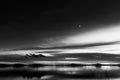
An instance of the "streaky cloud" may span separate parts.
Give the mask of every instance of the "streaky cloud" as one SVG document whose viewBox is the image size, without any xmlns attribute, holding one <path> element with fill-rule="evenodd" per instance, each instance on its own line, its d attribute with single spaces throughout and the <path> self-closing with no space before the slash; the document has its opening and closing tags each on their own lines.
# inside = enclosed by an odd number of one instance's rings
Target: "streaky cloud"
<svg viewBox="0 0 120 80">
<path fill-rule="evenodd" d="M 104 28 L 105 27 L 101 28 L 95 29 L 89 31 L 89 30 L 83 33 L 77 33 L 76 35 L 72 35 L 67 37 L 60 41 L 62 43 L 60 44 L 67 45 L 83 45 L 87 44 L 102 43 L 106 43 L 120 41 L 120 35 L 119 37 L 120 31 L 120 25 L 111 25 L 111 26 Z"/>
<path fill-rule="evenodd" d="M 70 49 L 83 48 L 95 47 L 100 46 L 110 45 L 119 43 L 120 41 L 115 41 L 115 42 L 101 43 L 93 43 L 80 45 L 68 45 L 64 46 L 66 45 L 62 46 L 55 46 L 47 48 L 37 47 L 31 47 L 23 48 L 13 49 L 9 51 L 13 51 L 26 50 L 40 50 L 53 49 L 68 49 L 66 48 Z M 49 52 L 45 51 L 48 53 L 52 53 L 48 51 Z M 51 52 L 55 52 L 57 51 L 53 51 Z"/>
</svg>

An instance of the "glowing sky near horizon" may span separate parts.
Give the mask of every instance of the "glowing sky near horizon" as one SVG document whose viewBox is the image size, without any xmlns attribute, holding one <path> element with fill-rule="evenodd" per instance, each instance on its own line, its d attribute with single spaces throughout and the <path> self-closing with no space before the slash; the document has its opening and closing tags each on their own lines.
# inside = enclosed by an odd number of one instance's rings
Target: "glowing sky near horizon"
<svg viewBox="0 0 120 80">
<path fill-rule="evenodd" d="M 83 45 L 90 44 L 103 43 L 118 42 L 120 41 L 120 35 L 119 37 L 120 31 L 120 24 L 117 24 L 117 25 L 101 26 L 94 29 L 94 28 L 90 30 L 84 31 L 81 33 L 81 31 L 79 32 L 77 32 L 68 36 L 63 37 L 56 40 L 53 39 L 52 41 L 48 41 L 42 44 L 39 44 L 38 46 L 46 48 L 49 47 L 57 47 L 62 46 L 60 47 L 64 46 L 68 46 Z"/>
<path fill-rule="evenodd" d="M 60 42 L 66 45 L 80 45 L 84 44 L 82 45 L 86 44 L 99 43 L 106 43 L 120 41 L 120 25 L 112 25 L 107 27 L 105 26 L 104 28 L 104 26 L 101 28 L 98 27 L 98 29 L 94 29 L 89 31 L 89 30 L 86 32 L 82 33 L 78 33 L 75 35 L 74 35 L 67 37 Z"/>
<path fill-rule="evenodd" d="M 106 43 L 115 42 L 117 43 L 106 45 L 102 45 L 96 46 L 98 45 L 94 46 L 96 45 L 87 48 L 86 46 L 84 49 L 70 49 L 72 50 L 68 49 L 69 50 L 64 49 L 58 50 L 61 51 L 57 53 L 84 53 L 89 52 L 87 53 L 91 52 L 89 53 L 94 52 L 92 53 L 99 52 L 104 53 L 108 53 L 112 54 L 110 53 L 119 54 L 120 52 L 120 24 L 116 24 L 118 25 L 102 26 L 102 28 L 98 28 L 91 30 L 89 30 L 83 33 L 79 33 L 69 36 L 68 36 L 57 42 L 56 40 L 54 45 L 54 41 L 49 43 L 53 43 L 52 46 L 56 47 L 61 46 L 69 46 L 82 45 L 91 44 L 102 43 Z"/>
<path fill-rule="evenodd" d="M 120 32 L 120 25 L 112 25 L 110 26 L 96 29 L 92 30 L 82 33 L 77 33 L 75 36 L 75 34 L 62 39 L 63 40 L 57 41 L 55 41 L 55 45 L 53 40 L 53 42 L 49 42 L 53 44 L 49 46 L 55 47 L 62 46 L 60 47 L 64 46 L 68 46 L 68 48 L 66 49 L 61 48 L 59 49 L 45 49 L 41 50 L 43 49 L 37 50 L 24 50 L 10 51 L 6 52 L 6 55 L 7 54 L 20 54 L 22 55 L 32 53 L 30 52 L 38 54 L 38 52 L 42 54 L 46 54 L 48 56 L 54 56 L 51 54 L 63 54 L 68 53 L 66 54 L 71 53 L 100 53 L 115 54 L 120 54 L 120 34 L 119 36 Z M 82 45 L 100 43 L 108 43 L 111 42 L 115 42 L 117 43 L 106 45 L 98 45 L 100 46 L 96 45 L 82 48 L 74 49 L 76 48 L 69 49 L 69 46 Z M 1 54 L 4 54 L 5 52 L 3 52 L 5 51 L 1 52 Z M 57 42 L 58 45 L 56 45 L 56 42 Z M 47 51 L 49 52 L 46 52 Z"/>
</svg>

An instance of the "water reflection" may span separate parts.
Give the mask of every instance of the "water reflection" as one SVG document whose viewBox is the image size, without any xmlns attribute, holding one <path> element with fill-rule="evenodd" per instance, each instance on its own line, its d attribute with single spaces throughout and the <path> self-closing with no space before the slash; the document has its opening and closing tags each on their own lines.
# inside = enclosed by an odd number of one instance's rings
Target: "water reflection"
<svg viewBox="0 0 120 80">
<path fill-rule="evenodd" d="M 116 70 L 120 70 L 120 67 L 118 66 L 101 66 L 101 70 L 107 70 L 111 71 L 114 70 L 112 71 Z"/>
<path fill-rule="evenodd" d="M 97 80 L 95 79 L 100 80 L 120 80 L 119 77 L 120 79 L 120 67 L 118 66 L 109 66 L 105 65 L 103 66 L 99 65 L 95 66 L 96 65 L 80 66 L 74 66 L 76 67 L 68 66 L 62 66 L 58 65 L 60 66 L 49 66 L 33 67 L 28 66 L 20 67 L 1 67 L 0 70 L 0 80 Z"/>
</svg>

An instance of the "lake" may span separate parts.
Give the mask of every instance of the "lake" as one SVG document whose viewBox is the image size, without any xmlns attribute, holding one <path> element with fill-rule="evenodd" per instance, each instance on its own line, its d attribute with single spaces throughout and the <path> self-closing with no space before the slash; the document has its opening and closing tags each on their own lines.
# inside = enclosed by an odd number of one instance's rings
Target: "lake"
<svg viewBox="0 0 120 80">
<path fill-rule="evenodd" d="M 36 67 L 28 66 L 14 67 L 10 66 L 12 67 L 1 67 L 0 70 L 0 80 L 120 80 L 120 67 L 116 65 L 111 65 L 113 66 L 108 65 L 100 66 L 88 65 L 80 66 L 82 65 L 73 66 L 61 65 L 55 66 L 57 65 L 53 66 L 55 65 L 51 66 L 42 66 Z"/>
</svg>

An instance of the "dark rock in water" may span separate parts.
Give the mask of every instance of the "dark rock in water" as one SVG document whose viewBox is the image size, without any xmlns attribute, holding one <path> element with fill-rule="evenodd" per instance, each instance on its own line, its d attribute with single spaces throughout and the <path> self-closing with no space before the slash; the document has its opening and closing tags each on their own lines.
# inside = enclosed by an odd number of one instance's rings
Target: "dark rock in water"
<svg viewBox="0 0 120 80">
<path fill-rule="evenodd" d="M 101 68 L 102 64 L 98 63 L 95 64 L 96 68 Z"/>
</svg>

